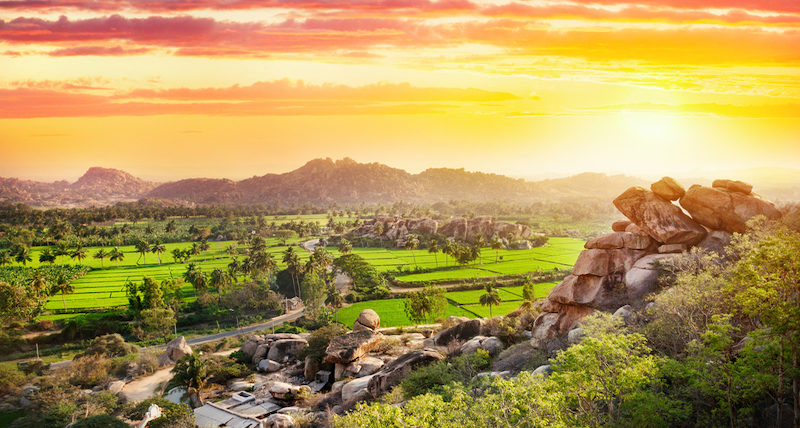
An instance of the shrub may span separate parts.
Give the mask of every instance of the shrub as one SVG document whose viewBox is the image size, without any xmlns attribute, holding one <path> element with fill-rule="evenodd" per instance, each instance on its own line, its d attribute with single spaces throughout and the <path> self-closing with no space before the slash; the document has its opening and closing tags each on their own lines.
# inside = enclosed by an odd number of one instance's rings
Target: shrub
<svg viewBox="0 0 800 428">
<path fill-rule="evenodd" d="M 79 386 L 83 388 L 90 388 L 105 383 L 108 379 L 112 364 L 111 360 L 102 355 L 90 355 L 75 358 L 70 368 L 69 382 L 73 385 Z"/>
<path fill-rule="evenodd" d="M 186 404 L 175 404 L 161 397 L 156 397 L 136 403 L 123 412 L 124 417 L 130 420 L 137 421 L 142 420 L 150 405 L 155 404 L 159 406 L 162 410 L 162 416 L 148 423 L 148 428 L 194 428 L 194 418 L 192 410 Z"/>
<path fill-rule="evenodd" d="M 124 356 L 138 352 L 138 347 L 135 345 L 126 343 L 124 339 L 120 334 L 114 333 L 96 337 L 90 344 L 82 355 L 85 356 L 95 354 L 104 354 L 109 357 L 117 357 Z"/>
<path fill-rule="evenodd" d="M 303 359 L 310 356 L 316 359 L 321 359 L 325 354 L 326 349 L 333 338 L 347 333 L 347 330 L 341 324 L 334 324 L 322 327 L 312 332 L 308 339 L 308 346 L 300 351 L 298 354 L 298 359 Z"/>
<path fill-rule="evenodd" d="M 0 395 L 18 393 L 19 388 L 26 380 L 25 374 L 17 369 L 16 367 L 4 365 L 0 365 Z"/>
<path fill-rule="evenodd" d="M 152 373 L 158 370 L 159 366 L 158 359 L 158 352 L 151 350 L 147 350 L 139 353 L 138 360 L 139 370 L 139 374 L 147 374 Z"/>
<path fill-rule="evenodd" d="M 404 397 L 408 399 L 420 395 L 430 392 L 435 393 L 443 393 L 443 386 L 448 385 L 455 382 L 456 378 L 452 370 L 445 361 L 441 361 L 434 364 L 418 367 L 402 380 L 401 385 Z"/>
<path fill-rule="evenodd" d="M 110 415 L 97 415 L 80 420 L 71 426 L 74 428 L 128 428 L 128 425 L 122 421 Z"/>
</svg>

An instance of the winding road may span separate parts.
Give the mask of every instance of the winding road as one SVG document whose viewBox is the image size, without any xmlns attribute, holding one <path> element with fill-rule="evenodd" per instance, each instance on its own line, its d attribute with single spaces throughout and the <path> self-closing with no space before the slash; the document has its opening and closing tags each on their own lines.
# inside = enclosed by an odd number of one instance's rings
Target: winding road
<svg viewBox="0 0 800 428">
<path fill-rule="evenodd" d="M 274 318 L 268 321 L 239 328 L 208 335 L 195 337 L 187 340 L 187 342 L 190 346 L 237 336 L 278 326 L 286 322 L 290 322 L 300 318 L 303 314 L 304 310 L 302 308 Z M 51 369 L 59 369 L 69 367 L 73 360 L 65 360 L 51 363 Z M 164 349 L 166 345 L 158 345 L 142 348 L 143 350 L 154 349 Z"/>
</svg>

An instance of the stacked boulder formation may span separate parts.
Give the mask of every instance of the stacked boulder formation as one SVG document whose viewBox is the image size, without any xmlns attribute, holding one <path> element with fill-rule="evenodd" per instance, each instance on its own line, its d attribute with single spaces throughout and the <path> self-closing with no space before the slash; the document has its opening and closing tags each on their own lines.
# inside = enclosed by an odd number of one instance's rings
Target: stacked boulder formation
<svg viewBox="0 0 800 428">
<path fill-rule="evenodd" d="M 695 247 L 720 252 L 730 240 L 731 234 L 745 232 L 745 222 L 760 214 L 773 221 L 781 215 L 772 203 L 753 193 L 751 184 L 731 180 L 715 180 L 711 187 L 693 185 L 686 191 L 675 179 L 665 177 L 651 185 L 650 190 L 632 186 L 613 201 L 614 205 L 629 220 L 614 222 L 612 226 L 613 233 L 600 236 L 589 241 L 575 263 L 572 273 L 553 289 L 542 305 L 543 312 L 534 323 L 531 342 L 534 347 L 542 346 L 544 341 L 566 333 L 595 310 L 614 311 L 626 305 L 637 307 L 642 305 L 644 297 L 656 289 L 659 266 L 658 262 Z"/>
<path fill-rule="evenodd" d="M 381 217 L 368 222 L 351 232 L 351 236 L 368 238 L 394 242 L 397 247 L 402 246 L 409 234 L 424 235 L 438 234 L 458 240 L 471 240 L 480 235 L 487 239 L 496 235 L 507 243 L 529 239 L 534 235 L 531 229 L 526 225 L 497 221 L 487 216 L 470 218 L 458 218 L 450 220 L 441 224 L 435 220 L 428 218 L 411 219 L 399 217 Z"/>
<path fill-rule="evenodd" d="M 241 350 L 257 367 L 260 371 L 271 372 L 278 371 L 285 364 L 292 362 L 300 351 L 308 346 L 306 339 L 299 335 L 286 333 L 279 333 L 275 334 L 255 335 L 249 338 L 242 347 Z"/>
</svg>

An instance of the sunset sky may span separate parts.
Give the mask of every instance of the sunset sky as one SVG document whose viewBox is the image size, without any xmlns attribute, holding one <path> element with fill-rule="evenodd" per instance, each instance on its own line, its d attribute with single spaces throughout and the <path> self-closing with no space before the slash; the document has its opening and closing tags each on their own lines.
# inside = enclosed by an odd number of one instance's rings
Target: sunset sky
<svg viewBox="0 0 800 428">
<path fill-rule="evenodd" d="M 524 177 L 592 171 L 637 175 L 769 166 L 800 168 L 800 0 L 609 0 L 579 1 L 445 0 L 94 0 L 0 0 L 0 175 L 43 180 L 75 179 L 92 165 L 120 168 L 147 179 L 158 181 L 197 176 L 239 178 L 293 170 L 314 157 L 349 157 L 361 162 L 380 162 L 414 172 L 430 167 L 459 167 Z"/>
</svg>

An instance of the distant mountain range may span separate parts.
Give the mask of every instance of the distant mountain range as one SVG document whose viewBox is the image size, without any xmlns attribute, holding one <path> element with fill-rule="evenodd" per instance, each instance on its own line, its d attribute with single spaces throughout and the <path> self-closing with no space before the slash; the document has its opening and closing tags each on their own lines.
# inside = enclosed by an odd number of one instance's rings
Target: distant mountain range
<svg viewBox="0 0 800 428">
<path fill-rule="evenodd" d="M 434 168 L 415 174 L 378 163 L 359 163 L 347 158 L 335 161 L 329 158 L 312 160 L 296 170 L 282 174 L 268 174 L 239 181 L 226 179 L 192 178 L 160 184 L 146 181 L 120 170 L 93 167 L 74 183 L 63 181 L 48 183 L 0 177 L 0 202 L 20 202 L 39 207 L 66 207 L 100 205 L 143 199 L 158 199 L 185 203 L 224 204 L 279 203 L 283 206 L 341 204 L 408 202 L 432 202 L 454 200 L 487 201 L 502 200 L 522 202 L 579 198 L 610 199 L 633 185 L 648 186 L 650 181 L 630 176 L 585 173 L 563 178 L 535 181 L 511 178 L 503 175 L 466 171 L 462 169 Z M 743 177 L 734 175 L 719 178 L 753 178 L 756 191 L 773 200 L 800 200 L 800 170 L 769 170 Z M 683 182 L 687 187 L 701 179 Z M 758 188 L 761 181 L 765 184 L 764 188 Z"/>
</svg>

